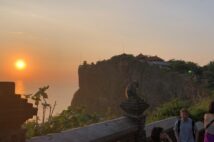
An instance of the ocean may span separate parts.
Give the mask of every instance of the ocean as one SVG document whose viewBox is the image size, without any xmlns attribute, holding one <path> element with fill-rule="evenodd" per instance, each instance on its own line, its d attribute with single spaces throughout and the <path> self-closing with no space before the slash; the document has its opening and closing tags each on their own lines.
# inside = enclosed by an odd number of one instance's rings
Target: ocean
<svg viewBox="0 0 214 142">
<path fill-rule="evenodd" d="M 53 105 L 56 100 L 56 106 L 54 111 L 54 115 L 56 115 L 58 114 L 67 108 L 71 103 L 74 93 L 77 91 L 78 87 L 78 82 L 76 81 L 69 81 L 51 82 L 46 81 L 44 82 L 29 82 L 20 80 L 16 80 L 18 81 L 15 81 L 16 85 L 16 94 L 21 94 L 22 98 L 23 96 L 24 95 L 33 94 L 37 92 L 40 87 L 43 87 L 48 85 L 50 86 L 48 90 L 46 91 L 48 95 L 48 103 L 52 104 Z M 42 109 L 41 105 L 40 105 L 38 114 L 40 118 L 41 120 L 42 118 Z M 34 102 L 30 99 L 28 99 L 28 102 L 32 103 Z M 47 114 L 46 114 L 47 117 L 49 115 Z M 48 113 L 48 111 L 46 112 Z"/>
</svg>

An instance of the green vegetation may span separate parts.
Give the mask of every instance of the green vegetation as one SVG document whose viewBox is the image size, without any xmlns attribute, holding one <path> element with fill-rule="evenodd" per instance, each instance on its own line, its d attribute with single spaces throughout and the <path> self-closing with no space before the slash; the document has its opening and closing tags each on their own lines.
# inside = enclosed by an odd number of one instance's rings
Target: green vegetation
<svg viewBox="0 0 214 142">
<path fill-rule="evenodd" d="M 181 74 L 190 75 L 195 82 L 199 83 L 204 86 L 208 88 L 209 89 L 214 89 L 214 61 L 212 61 L 208 64 L 202 67 L 195 63 L 191 62 L 186 62 L 182 60 L 171 60 L 167 62 L 171 63 L 170 64 L 170 68 L 172 72 L 173 71 L 177 72 Z"/>
<path fill-rule="evenodd" d="M 214 89 L 214 61 L 213 61 L 208 64 L 209 65 L 204 66 L 204 68 L 205 72 L 204 70 L 205 74 L 204 72 L 206 79 L 207 77 L 208 83 L 209 90 L 210 89 Z"/>
<path fill-rule="evenodd" d="M 40 124 L 38 123 L 34 120 L 28 122 L 23 126 L 27 131 L 26 135 L 28 139 L 29 138 L 36 136 L 45 135 L 50 133 L 54 133 L 62 131 L 67 129 L 85 126 L 90 124 L 99 122 L 104 120 L 102 117 L 96 114 L 92 114 L 86 113 L 84 108 L 75 108 L 69 107 L 67 108 L 69 109 L 65 110 L 58 115 L 57 116 L 53 116 L 52 118 L 45 122 Z"/>
<path fill-rule="evenodd" d="M 190 102 L 181 100 L 179 99 L 175 99 L 171 101 L 166 103 L 159 107 L 155 109 L 152 113 L 148 114 L 147 119 L 147 123 L 149 123 L 160 120 L 164 119 L 169 117 L 176 116 L 178 115 L 181 108 L 186 107 L 186 108 L 190 106 Z"/>
<path fill-rule="evenodd" d="M 30 100 L 34 101 L 34 105 L 35 105 L 37 109 L 39 109 L 39 105 L 42 105 L 43 113 L 42 119 L 42 123 L 44 123 L 46 115 L 46 112 L 48 108 L 49 110 L 49 118 L 47 119 L 51 119 L 53 113 L 56 105 L 56 100 L 53 106 L 47 102 L 48 96 L 49 95 L 45 92 L 48 90 L 49 86 L 44 86 L 46 87 L 39 88 L 39 90 L 34 94 L 26 95 L 24 96 L 28 99 L 32 99 Z M 38 114 L 37 112 L 36 121 L 35 119 L 36 123 L 38 123 L 39 117 L 38 118 Z"/>
<path fill-rule="evenodd" d="M 172 70 L 183 74 L 186 73 L 191 73 L 189 72 L 193 73 L 192 72 L 197 74 L 198 73 L 200 72 L 200 68 L 196 63 L 190 62 L 186 62 L 182 60 L 171 60 L 169 61 L 170 65 L 170 66 Z"/>
<path fill-rule="evenodd" d="M 55 116 L 52 116 L 53 114 L 54 109 L 56 105 L 56 101 L 53 106 L 48 103 L 48 95 L 46 92 L 49 87 L 50 86 L 44 86 L 46 87 L 39 88 L 39 90 L 34 94 L 26 95 L 26 98 L 33 100 L 35 105 L 37 109 L 42 108 L 43 113 L 42 118 L 42 123 L 39 123 L 39 117 L 37 114 L 36 118 L 25 123 L 23 126 L 27 131 L 26 133 L 26 137 L 29 138 L 36 136 L 45 135 L 50 133 L 54 133 L 61 132 L 61 131 L 73 128 L 81 127 L 94 123 L 100 122 L 106 120 L 112 119 L 113 118 L 113 114 L 112 114 L 110 109 L 104 114 L 102 115 L 94 113 L 91 114 L 86 112 L 84 107 L 75 108 L 71 107 L 71 106 L 67 108 L 68 109 L 61 112 L 61 113 Z M 46 110 L 48 109 L 49 107 L 49 115 L 47 121 L 45 121 Z M 43 107 L 39 107 L 40 104 Z"/>
<path fill-rule="evenodd" d="M 199 121 L 203 121 L 203 117 L 204 115 L 208 110 L 208 106 L 210 102 L 214 99 L 214 92 L 213 95 L 198 99 L 198 101 L 194 102 L 187 101 L 179 99 L 175 99 L 171 101 L 166 103 L 159 107 L 151 113 L 148 114 L 147 119 L 147 123 L 149 123 L 160 120 L 168 118 L 168 117 L 177 116 L 179 115 L 179 110 L 184 107 L 188 109 L 190 113 L 190 116 L 194 119 L 192 120 Z"/>
<path fill-rule="evenodd" d="M 106 115 L 101 115 L 94 113 L 91 114 L 86 112 L 84 107 L 76 108 L 74 108 L 70 106 L 68 109 L 63 111 L 59 114 L 55 116 L 53 116 L 47 121 L 43 123 L 39 123 L 34 120 L 29 121 L 22 126 L 27 130 L 26 135 L 27 138 L 32 138 L 30 137 L 45 135 L 50 133 L 54 133 L 61 132 L 61 131 L 73 128 L 81 127 L 86 126 L 90 124 L 96 123 L 111 119 L 113 118 L 113 115 L 111 115 L 110 111 L 105 114 Z"/>
<path fill-rule="evenodd" d="M 208 109 L 210 102 L 214 99 L 214 95 L 212 92 L 212 95 L 205 98 L 202 98 L 188 108 L 192 117 L 195 121 L 203 121 L 203 120 L 204 112 L 205 114 L 208 110 Z"/>
</svg>

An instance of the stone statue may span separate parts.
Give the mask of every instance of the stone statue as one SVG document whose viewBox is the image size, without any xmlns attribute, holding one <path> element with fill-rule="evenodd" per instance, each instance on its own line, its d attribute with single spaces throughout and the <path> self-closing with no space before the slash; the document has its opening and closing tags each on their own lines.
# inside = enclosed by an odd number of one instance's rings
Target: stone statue
<svg viewBox="0 0 214 142">
<path fill-rule="evenodd" d="M 137 123 L 138 127 L 138 131 L 136 137 L 136 142 L 146 142 L 146 133 L 144 127 L 145 129 L 145 122 L 146 116 L 145 118 L 144 111 L 150 106 L 139 96 L 138 92 L 139 84 L 137 81 L 134 81 L 127 85 L 126 92 L 127 100 L 121 103 L 121 107 L 125 113 L 125 115 L 133 120 Z"/>
<path fill-rule="evenodd" d="M 126 92 L 127 100 L 121 103 L 120 107 L 124 110 L 126 114 L 125 115 L 132 118 L 138 118 L 142 116 L 144 111 L 150 106 L 140 97 L 138 93 L 139 83 L 136 81 L 134 81 L 129 84 L 128 84 L 126 88 Z"/>
<path fill-rule="evenodd" d="M 139 95 L 138 94 L 139 90 L 138 92 L 139 87 L 139 83 L 136 81 L 135 81 L 131 82 L 131 83 L 127 85 L 126 90 L 126 97 L 129 99 L 133 99 L 140 100 L 141 99 Z"/>
</svg>

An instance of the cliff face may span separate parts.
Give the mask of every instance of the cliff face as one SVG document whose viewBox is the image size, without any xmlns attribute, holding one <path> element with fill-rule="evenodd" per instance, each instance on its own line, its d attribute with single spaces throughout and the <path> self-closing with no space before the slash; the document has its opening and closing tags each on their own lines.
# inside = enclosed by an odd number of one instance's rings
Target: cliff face
<svg viewBox="0 0 214 142">
<path fill-rule="evenodd" d="M 85 106 L 88 112 L 95 112 L 104 113 L 110 109 L 113 113 L 119 114 L 121 113 L 120 104 L 125 98 L 125 89 L 127 85 L 131 81 L 135 80 L 139 81 L 140 88 L 139 90 L 140 94 L 152 108 L 157 106 L 173 98 L 178 97 L 189 99 L 193 99 L 195 97 L 204 93 L 204 90 L 192 82 L 190 78 L 187 77 L 174 72 L 171 72 L 167 66 L 168 64 L 161 59 L 157 57 L 146 57 L 142 55 L 135 57 L 131 55 L 127 55 L 123 54 L 118 56 L 113 57 L 109 60 L 98 62 L 95 66 L 95 64 L 88 65 L 87 63 L 79 66 L 79 90 L 75 94 L 73 99 L 71 103 L 72 106 Z"/>
</svg>

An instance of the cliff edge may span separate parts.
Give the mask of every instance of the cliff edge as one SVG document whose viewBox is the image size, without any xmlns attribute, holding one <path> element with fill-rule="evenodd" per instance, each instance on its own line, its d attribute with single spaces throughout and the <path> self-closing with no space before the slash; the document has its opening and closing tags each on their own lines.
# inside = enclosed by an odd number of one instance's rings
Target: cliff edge
<svg viewBox="0 0 214 142">
<path fill-rule="evenodd" d="M 141 54 L 137 56 L 123 54 L 121 55 L 115 56 L 108 60 L 100 61 L 95 64 L 88 64 L 85 62 L 79 66 L 78 75 L 79 73 L 79 88 L 74 95 L 73 99 L 71 103 L 72 106 L 85 106 L 87 111 L 92 112 L 104 113 L 110 110 L 116 114 L 121 114 L 121 110 L 119 106 L 122 101 L 126 98 L 125 93 L 125 89 L 128 83 L 134 80 L 138 81 L 140 86 L 139 91 L 141 97 L 145 99 L 147 103 L 151 105 L 151 109 L 156 107 L 163 103 L 172 99 L 176 97 L 186 99 L 193 99 L 198 96 L 205 95 L 205 90 L 201 87 L 194 83 L 190 77 L 171 71 L 169 67 L 169 63 L 160 58 L 156 56 L 145 56 Z"/>
</svg>

